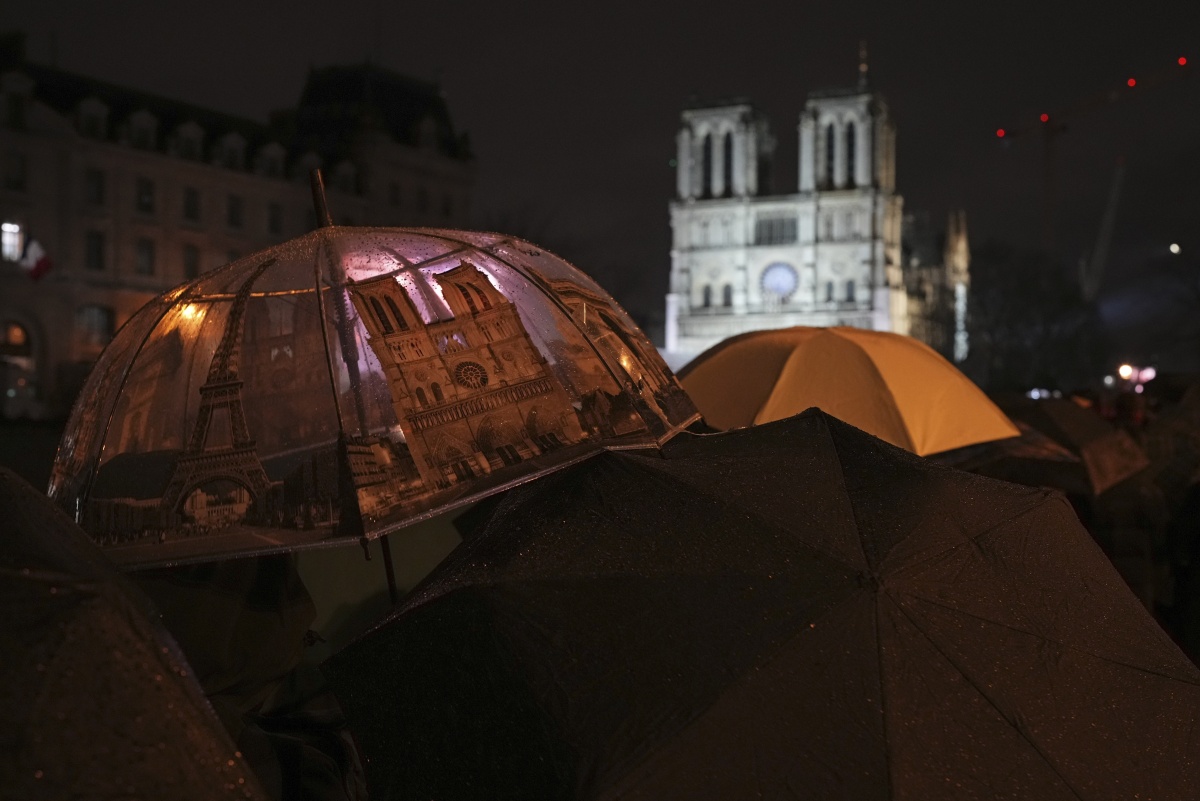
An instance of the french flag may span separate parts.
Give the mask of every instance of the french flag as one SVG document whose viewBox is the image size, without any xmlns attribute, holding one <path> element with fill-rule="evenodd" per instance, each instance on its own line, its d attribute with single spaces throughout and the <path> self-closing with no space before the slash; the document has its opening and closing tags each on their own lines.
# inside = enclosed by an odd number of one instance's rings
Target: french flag
<svg viewBox="0 0 1200 801">
<path fill-rule="evenodd" d="M 27 270 L 30 278 L 35 281 L 40 280 L 53 266 L 52 262 L 45 250 L 37 240 L 29 238 L 26 242 L 19 264 Z"/>
</svg>

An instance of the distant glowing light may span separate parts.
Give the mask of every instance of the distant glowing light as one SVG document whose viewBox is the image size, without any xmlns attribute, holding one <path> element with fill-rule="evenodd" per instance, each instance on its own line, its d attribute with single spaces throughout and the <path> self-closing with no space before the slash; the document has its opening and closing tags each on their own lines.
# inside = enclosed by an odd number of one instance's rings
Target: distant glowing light
<svg viewBox="0 0 1200 801">
<path fill-rule="evenodd" d="M 999 128 L 996 132 L 996 136 L 1000 138 L 1002 138 L 1006 136 L 1006 132 L 1004 128 Z"/>
<path fill-rule="evenodd" d="M 1177 61 L 1177 63 L 1181 66 L 1185 66 L 1187 63 L 1187 58 L 1185 57 L 1180 57 Z"/>
<path fill-rule="evenodd" d="M 1173 254 L 1179 254 L 1181 251 L 1181 247 L 1176 243 L 1172 243 L 1169 247 L 1170 252 Z"/>
<path fill-rule="evenodd" d="M 1135 87 L 1137 83 L 1136 79 L 1131 77 L 1126 82 L 1128 87 Z"/>
<path fill-rule="evenodd" d="M 1110 375 L 1105 375 L 1103 381 L 1104 385 L 1110 387 L 1115 383 L 1114 377 Z"/>
<path fill-rule="evenodd" d="M 1151 366 L 1143 369 L 1139 372 L 1138 377 L 1139 382 L 1144 383 L 1151 381 L 1156 377 L 1157 373 L 1155 368 Z"/>
<path fill-rule="evenodd" d="M 1144 393 L 1144 386 L 1141 384 L 1137 384 L 1134 388 L 1135 393 L 1140 394 Z"/>
<path fill-rule="evenodd" d="M 1127 380 L 1133 376 L 1134 368 L 1128 364 L 1121 364 L 1118 369 L 1118 375 L 1123 379 Z"/>
<path fill-rule="evenodd" d="M 1045 123 L 1049 121 L 1050 117 L 1047 113 L 1042 113 L 1039 118 L 1041 122 Z"/>
</svg>

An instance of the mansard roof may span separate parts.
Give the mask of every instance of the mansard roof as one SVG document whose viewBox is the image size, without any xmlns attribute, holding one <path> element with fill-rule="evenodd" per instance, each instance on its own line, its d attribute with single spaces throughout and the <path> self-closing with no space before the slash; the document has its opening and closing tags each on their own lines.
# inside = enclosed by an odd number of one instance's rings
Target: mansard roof
<svg viewBox="0 0 1200 801">
<path fill-rule="evenodd" d="M 335 157 L 346 147 L 352 135 L 365 129 L 381 131 L 400 143 L 416 147 L 431 145 L 450 158 L 467 159 L 471 156 L 466 136 L 455 133 L 446 101 L 437 84 L 408 77 L 367 62 L 363 65 L 326 67 L 310 71 L 293 119 L 295 140 L 299 147 L 316 150 L 324 155 Z M 422 142 L 422 129 L 432 125 L 433 142 Z"/>
<path fill-rule="evenodd" d="M 170 133 L 189 121 L 201 126 L 210 145 L 232 132 L 243 136 L 251 153 L 271 142 L 282 143 L 292 161 L 314 151 L 329 165 L 348 156 L 354 136 L 366 130 L 379 130 L 400 144 L 417 147 L 427 145 L 451 159 L 470 160 L 471 154 L 466 134 L 456 134 L 444 96 L 436 84 L 418 80 L 372 65 L 326 67 L 310 71 L 297 107 L 274 113 L 267 124 L 142 91 L 136 90 L 25 60 L 21 40 L 6 35 L 0 43 L 0 72 L 14 71 L 24 74 L 33 82 L 33 97 L 69 119 L 74 119 L 82 102 L 94 98 L 109 108 L 106 139 L 115 140 L 119 135 L 119 124 L 141 110 L 148 112 L 157 120 L 156 150 L 166 151 Z M 421 142 L 423 130 L 433 131 L 432 142 Z"/>
</svg>

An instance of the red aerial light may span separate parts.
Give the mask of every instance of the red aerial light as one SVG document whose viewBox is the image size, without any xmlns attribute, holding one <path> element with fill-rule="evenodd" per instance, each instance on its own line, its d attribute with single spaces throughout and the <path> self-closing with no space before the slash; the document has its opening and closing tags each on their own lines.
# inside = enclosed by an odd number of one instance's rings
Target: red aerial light
<svg viewBox="0 0 1200 801">
<path fill-rule="evenodd" d="M 996 136 L 1000 138 L 1001 138 L 1005 137 L 1006 133 L 1005 129 L 1001 128 L 999 128 L 996 132 Z"/>
<path fill-rule="evenodd" d="M 1187 64 L 1187 58 L 1185 57 L 1180 57 L 1177 61 L 1177 63 L 1181 66 L 1183 66 Z"/>
<path fill-rule="evenodd" d="M 1136 79 L 1131 77 L 1126 82 L 1129 87 L 1135 87 L 1137 82 Z"/>
<path fill-rule="evenodd" d="M 1039 118 L 1041 122 L 1045 123 L 1049 121 L 1049 115 L 1046 113 L 1042 113 Z"/>
</svg>

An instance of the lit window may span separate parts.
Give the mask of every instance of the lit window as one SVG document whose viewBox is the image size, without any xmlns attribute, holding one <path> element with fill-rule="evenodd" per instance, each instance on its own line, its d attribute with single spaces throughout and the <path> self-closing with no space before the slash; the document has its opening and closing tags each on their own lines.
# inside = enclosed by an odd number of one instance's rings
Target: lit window
<svg viewBox="0 0 1200 801">
<path fill-rule="evenodd" d="M 21 257 L 24 247 L 24 234 L 20 225 L 13 222 L 5 222 L 0 225 L 0 257 L 7 261 L 18 261 Z"/>
</svg>

